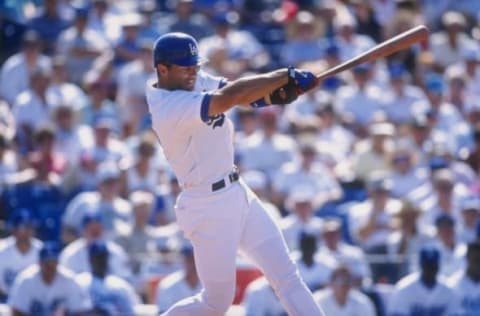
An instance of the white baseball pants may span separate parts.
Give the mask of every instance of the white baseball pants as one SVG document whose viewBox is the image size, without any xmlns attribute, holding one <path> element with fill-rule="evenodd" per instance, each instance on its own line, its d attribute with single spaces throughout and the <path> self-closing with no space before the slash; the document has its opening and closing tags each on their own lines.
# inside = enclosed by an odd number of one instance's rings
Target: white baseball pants
<svg viewBox="0 0 480 316">
<path fill-rule="evenodd" d="M 263 272 L 290 316 L 311 316 L 324 315 L 300 277 L 296 266 L 289 257 L 287 247 L 281 232 L 253 192 L 240 180 L 219 191 L 207 194 L 190 190 L 182 191 L 177 204 L 176 214 L 178 224 L 193 245 L 197 271 L 204 288 L 198 295 L 179 301 L 162 315 L 167 316 L 223 316 L 233 301 L 235 290 L 236 254 L 240 251 L 257 265 Z"/>
</svg>

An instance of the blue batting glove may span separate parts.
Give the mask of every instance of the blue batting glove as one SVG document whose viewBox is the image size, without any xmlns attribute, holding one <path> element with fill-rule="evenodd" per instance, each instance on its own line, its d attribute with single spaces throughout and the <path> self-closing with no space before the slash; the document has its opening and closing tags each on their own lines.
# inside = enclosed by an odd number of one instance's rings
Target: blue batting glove
<svg viewBox="0 0 480 316">
<path fill-rule="evenodd" d="M 309 71 L 294 68 L 294 67 L 290 66 L 289 68 L 288 66 L 288 72 L 289 80 L 293 81 L 297 87 L 300 91 L 300 93 L 303 93 L 311 89 L 317 85 L 318 81 L 316 77 L 316 75 Z"/>
</svg>

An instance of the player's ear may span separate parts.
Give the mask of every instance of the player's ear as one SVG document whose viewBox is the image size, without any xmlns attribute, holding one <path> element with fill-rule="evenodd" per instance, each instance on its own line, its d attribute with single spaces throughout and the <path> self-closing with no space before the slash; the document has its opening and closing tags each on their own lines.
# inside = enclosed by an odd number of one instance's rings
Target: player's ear
<svg viewBox="0 0 480 316">
<path fill-rule="evenodd" d="M 163 77 L 165 77 L 167 75 L 168 71 L 168 67 L 165 65 L 161 64 L 157 64 L 156 66 L 158 74 Z"/>
</svg>

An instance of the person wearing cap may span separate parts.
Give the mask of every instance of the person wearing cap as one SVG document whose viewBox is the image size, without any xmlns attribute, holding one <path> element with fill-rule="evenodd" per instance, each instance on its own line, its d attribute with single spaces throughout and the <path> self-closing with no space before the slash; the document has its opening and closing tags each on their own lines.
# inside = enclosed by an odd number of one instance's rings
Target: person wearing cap
<svg viewBox="0 0 480 316">
<path fill-rule="evenodd" d="M 126 316 L 135 315 L 135 305 L 139 304 L 140 300 L 132 286 L 125 280 L 115 275 L 109 274 L 109 251 L 105 242 L 99 241 L 95 241 L 88 246 L 88 256 L 89 264 L 91 268 L 91 272 L 84 272 L 77 275 L 75 279 L 84 290 L 88 292 L 93 306 L 93 313 L 96 315 L 124 315 Z"/>
<path fill-rule="evenodd" d="M 367 124 L 371 123 L 375 115 L 381 111 L 381 99 L 382 93 L 379 87 L 372 82 L 372 77 L 375 70 L 373 64 L 362 64 L 352 68 L 353 80 L 352 84 L 341 86 L 336 92 L 336 96 L 337 100 L 336 104 L 337 108 L 337 113 L 342 113 L 342 120 L 351 125 L 354 130 L 358 130 L 358 132 L 363 132 Z"/>
<path fill-rule="evenodd" d="M 164 312 L 171 306 L 180 300 L 197 294 L 203 289 L 197 273 L 195 265 L 195 260 L 193 254 L 194 250 L 192 246 L 186 242 L 180 250 L 180 253 L 182 258 L 183 268 L 179 271 L 173 273 L 162 279 L 158 285 L 156 292 L 156 304 L 160 313 Z"/>
<path fill-rule="evenodd" d="M 441 214 L 436 218 L 435 222 L 436 234 L 434 244 L 440 253 L 441 256 L 439 269 L 439 273 L 447 277 L 451 276 L 464 266 L 464 259 L 459 255 L 463 251 L 464 245 L 457 240 L 456 232 L 458 224 L 453 217 L 447 214 Z"/>
<path fill-rule="evenodd" d="M 408 275 L 396 283 L 388 309 L 388 315 L 425 315 L 446 316 L 457 315 L 458 309 L 458 299 L 455 292 L 449 287 L 444 279 L 438 276 L 440 267 L 441 254 L 435 247 L 426 246 L 419 251 L 419 255 L 420 271 Z"/>
<path fill-rule="evenodd" d="M 82 81 L 84 76 L 92 66 L 95 59 L 106 53 L 110 48 L 109 43 L 98 33 L 88 26 L 89 11 L 89 7 L 77 7 L 75 10 L 73 25 L 69 28 L 63 31 L 60 35 L 57 42 L 57 52 L 62 55 L 67 56 L 66 67 L 69 81 L 79 85 Z"/>
<path fill-rule="evenodd" d="M 459 242 L 466 243 L 472 242 L 476 239 L 476 235 L 477 223 L 480 222 L 480 198 L 473 196 L 466 196 L 461 200 L 460 204 L 460 208 L 462 220 L 458 230 L 458 238 Z"/>
<path fill-rule="evenodd" d="M 301 234 L 305 232 L 315 235 L 320 240 L 320 233 L 322 228 L 323 220 L 314 214 L 315 210 L 313 204 L 314 196 L 315 198 L 314 192 L 311 188 L 303 186 L 298 186 L 289 193 L 286 202 L 286 207 L 291 213 L 281 219 L 279 224 L 288 247 L 291 251 L 299 249 L 300 245 L 299 243 Z"/>
<path fill-rule="evenodd" d="M 352 235 L 363 249 L 367 252 L 371 252 L 375 253 L 379 252 L 383 253 L 383 249 L 386 245 L 388 237 L 395 231 L 394 223 L 393 221 L 395 214 L 399 212 L 401 207 L 401 201 L 391 197 L 392 183 L 385 172 L 376 172 L 371 174 L 367 183 L 368 199 L 363 202 L 355 203 L 349 210 L 349 220 Z"/>
<path fill-rule="evenodd" d="M 393 149 L 393 141 L 396 131 L 395 126 L 388 122 L 373 122 L 368 128 L 369 137 L 362 141 L 358 142 L 354 148 L 350 158 L 352 165 L 351 167 L 356 179 L 365 182 L 367 182 L 371 174 L 375 172 L 388 172 L 390 168 L 389 163 L 389 157 Z"/>
<path fill-rule="evenodd" d="M 65 247 L 60 256 L 60 263 L 67 268 L 76 274 L 84 272 L 91 272 L 91 267 L 89 263 L 88 249 L 91 244 L 97 242 L 104 242 L 110 254 L 108 271 L 109 273 L 130 281 L 132 276 L 132 272 L 129 263 L 129 259 L 128 255 L 122 247 L 112 240 L 109 240 L 103 223 L 104 219 L 104 215 L 96 211 L 92 211 L 85 214 L 82 220 L 82 224 L 83 228 L 81 237 L 71 242 Z"/>
<path fill-rule="evenodd" d="M 12 316 L 31 315 L 52 315 L 65 314 L 78 316 L 87 314 L 92 309 L 92 304 L 88 295 L 75 280 L 74 276 L 71 271 L 58 264 L 58 260 L 60 252 L 60 247 L 58 243 L 48 242 L 43 244 L 39 252 L 38 263 L 31 266 L 22 272 L 16 279 L 9 298 L 8 303 L 12 310 Z"/>
<path fill-rule="evenodd" d="M 44 3 L 44 10 L 40 11 L 35 17 L 31 18 L 28 22 L 29 27 L 34 30 L 38 32 L 40 36 L 44 41 L 43 50 L 46 54 L 50 55 L 54 53 L 55 49 L 55 43 L 57 39 L 62 31 L 69 27 L 69 21 L 60 15 L 59 0 L 45 0 Z"/>
<path fill-rule="evenodd" d="M 153 42 L 145 40 L 139 41 L 139 47 L 138 58 L 129 63 L 125 64 L 119 71 L 116 103 L 122 108 L 122 119 L 128 127 L 130 132 L 135 132 L 144 131 L 147 127 L 146 122 L 148 111 L 147 105 L 144 96 L 145 82 L 155 75 L 153 66 L 151 61 Z"/>
<path fill-rule="evenodd" d="M 294 160 L 297 148 L 294 139 L 289 135 L 280 133 L 279 126 L 280 115 L 276 108 L 263 108 L 258 114 L 260 126 L 259 130 L 249 137 L 242 139 L 239 144 L 239 154 L 241 158 L 242 166 L 245 170 L 259 170 L 265 173 L 270 181 L 275 173 L 286 163 Z"/>
<path fill-rule="evenodd" d="M 317 252 L 318 236 L 307 232 L 301 232 L 298 243 L 299 247 L 298 251 L 293 251 L 292 257 L 297 264 L 300 275 L 309 289 L 313 292 L 326 285 L 332 272 L 338 263 L 332 257 L 321 257 L 317 256 Z"/>
<path fill-rule="evenodd" d="M 389 65 L 388 69 L 389 71 L 389 84 L 385 93 L 382 93 L 381 99 L 381 103 L 389 120 L 390 121 L 396 124 L 406 124 L 413 118 L 412 109 L 413 104 L 417 101 L 426 99 L 424 92 L 419 88 L 409 83 L 409 75 L 405 66 L 400 63 L 396 62 Z"/>
<path fill-rule="evenodd" d="M 231 67 L 235 67 L 236 73 L 234 78 L 248 70 L 257 70 L 267 65 L 270 60 L 270 56 L 264 47 L 250 31 L 236 29 L 236 25 L 239 20 L 239 16 L 237 12 L 233 11 L 221 11 L 213 14 L 214 34 L 199 40 L 199 51 L 201 55 L 208 56 L 212 55 L 212 49 L 222 46 L 226 48 L 226 54 L 228 57 L 228 61 Z"/>
<path fill-rule="evenodd" d="M 463 13 L 456 11 L 446 11 L 442 16 L 442 23 L 446 30 L 442 31 L 436 32 L 429 37 L 429 48 L 433 55 L 436 64 L 443 69 L 461 60 L 461 54 L 463 50 L 477 44 L 465 33 L 465 29 L 467 26 L 467 22 Z"/>
<path fill-rule="evenodd" d="M 41 54 L 41 42 L 39 34 L 32 30 L 23 33 L 22 46 L 22 50 L 16 54 L 9 57 L 3 64 L 0 71 L 0 94 L 11 107 L 15 104 L 17 96 L 22 92 L 30 88 L 31 84 L 30 80 L 32 72 L 39 68 L 46 69 L 50 68 L 51 63 L 50 58 Z"/>
<path fill-rule="evenodd" d="M 121 18 L 120 24 L 122 25 L 122 34 L 119 40 L 114 47 L 114 52 L 115 56 L 113 61 L 114 65 L 117 69 L 121 69 L 124 65 L 128 63 L 139 59 L 140 55 L 140 44 L 138 36 L 139 30 L 143 25 L 143 19 L 142 15 L 136 12 L 124 14 Z"/>
<path fill-rule="evenodd" d="M 358 55 L 366 51 L 375 46 L 375 42 L 370 37 L 366 35 L 356 33 L 357 22 L 350 12 L 345 10 L 335 15 L 333 22 L 333 26 L 335 34 L 335 41 L 338 45 L 339 49 L 339 53 L 341 61 L 345 61 Z"/>
<path fill-rule="evenodd" d="M 133 224 L 132 210 L 131 203 L 120 196 L 120 171 L 115 162 L 107 161 L 99 165 L 96 173 L 97 187 L 96 191 L 78 193 L 69 203 L 63 216 L 63 226 L 64 231 L 77 236 L 80 234 L 82 226 L 82 219 L 85 213 L 91 210 L 101 212 L 105 218 L 104 223 L 107 235 L 111 237 L 115 237 L 125 229 L 130 229 Z"/>
<path fill-rule="evenodd" d="M 376 315 L 374 306 L 371 300 L 364 294 L 355 288 L 355 277 L 353 276 L 351 270 L 346 266 L 340 265 L 332 272 L 328 287 L 314 293 L 315 300 L 324 308 L 326 315 L 345 316 L 354 316 L 358 315 L 367 316 L 374 316 Z"/>
<path fill-rule="evenodd" d="M 67 57 L 65 56 L 59 55 L 52 57 L 52 73 L 51 82 L 46 93 L 47 103 L 54 109 L 59 106 L 63 105 L 72 107 L 75 112 L 79 111 L 86 105 L 87 97 L 84 91 L 77 85 L 68 81 L 68 75 L 66 71 L 66 67 Z"/>
<path fill-rule="evenodd" d="M 313 192 L 312 205 L 315 210 L 325 206 L 329 203 L 333 203 L 342 197 L 342 191 L 338 182 L 332 173 L 324 163 L 318 160 L 318 151 L 315 139 L 307 138 L 299 138 L 299 150 L 301 155 L 297 161 L 287 162 L 275 174 L 273 178 L 272 185 L 274 202 L 278 205 L 284 205 L 285 201 L 297 187 L 303 187 Z"/>
<path fill-rule="evenodd" d="M 480 241 L 473 241 L 467 245 L 466 256 L 466 267 L 455 274 L 448 280 L 448 283 L 458 296 L 460 303 L 460 311 L 458 315 L 480 315 L 480 305 L 477 303 L 480 302 Z"/>
<path fill-rule="evenodd" d="M 472 46 L 468 46 L 463 49 L 461 53 L 461 57 L 460 61 L 448 67 L 445 72 L 445 76 L 449 77 L 453 74 L 463 74 L 466 81 L 466 90 L 469 95 L 475 96 L 480 94 L 480 68 L 478 64 L 480 60 L 480 48 L 477 44 Z"/>
<path fill-rule="evenodd" d="M 49 68 L 36 68 L 31 70 L 29 80 L 29 86 L 25 90 L 18 94 L 12 106 L 12 110 L 17 126 L 17 134 L 19 137 L 20 146 L 24 146 L 33 131 L 42 126 L 49 124 L 50 120 L 50 107 L 46 99 L 46 93 L 50 83 L 50 78 L 51 72 Z"/>
<path fill-rule="evenodd" d="M 39 251 L 43 243 L 34 237 L 35 231 L 35 221 L 32 212 L 27 209 L 19 209 L 14 212 L 12 217 L 9 221 L 11 236 L 1 240 L 2 244 L 0 251 L 0 297 L 7 298 L 9 294 L 14 281 L 17 275 L 30 265 L 37 263 Z"/>
<path fill-rule="evenodd" d="M 315 17 L 310 11 L 302 10 L 297 12 L 293 20 L 286 25 L 286 30 L 288 38 L 282 48 L 280 56 L 280 63 L 286 65 L 291 65 L 298 66 L 303 63 L 316 61 L 322 58 L 323 53 L 321 41 L 317 40 L 321 37 L 324 28 L 321 24 L 320 20 Z"/>
<path fill-rule="evenodd" d="M 174 0 L 174 15 L 169 22 L 168 27 L 168 32 L 181 32 L 189 34 L 198 40 L 202 39 L 213 34 L 213 28 L 211 22 L 207 18 L 207 16 L 198 12 L 197 11 L 194 4 L 194 1 L 190 0 Z"/>
<path fill-rule="evenodd" d="M 348 266 L 353 276 L 357 280 L 356 285 L 361 286 L 364 281 L 369 281 L 371 277 L 370 267 L 364 252 L 360 247 L 348 244 L 342 238 L 342 224 L 339 218 L 331 217 L 333 218 L 325 218 L 323 223 L 321 235 L 322 242 L 316 254 L 316 260 L 321 262 L 325 258 L 330 258 L 334 259 L 337 265 L 344 265 Z"/>
<path fill-rule="evenodd" d="M 391 169 L 390 178 L 393 183 L 392 190 L 392 196 L 396 198 L 403 199 L 409 197 L 417 191 L 418 191 L 420 187 L 428 187 L 429 173 L 427 168 L 419 166 L 414 146 L 409 139 L 405 138 L 397 140 L 394 146 L 394 148 L 389 158 L 389 162 Z"/>
</svg>

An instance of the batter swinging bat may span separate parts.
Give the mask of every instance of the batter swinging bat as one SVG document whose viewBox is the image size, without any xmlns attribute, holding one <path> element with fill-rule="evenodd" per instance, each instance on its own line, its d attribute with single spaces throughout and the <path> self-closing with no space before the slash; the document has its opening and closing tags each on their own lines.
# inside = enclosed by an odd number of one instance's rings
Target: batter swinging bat
<svg viewBox="0 0 480 316">
<path fill-rule="evenodd" d="M 375 60 L 389 55 L 406 48 L 416 43 L 427 39 L 429 32 L 427 27 L 423 25 L 420 25 L 402 33 L 377 45 L 359 56 L 352 58 L 328 70 L 317 75 L 317 79 L 321 80 L 328 77 L 343 71 L 354 67 L 362 63 L 371 62 Z"/>
</svg>

